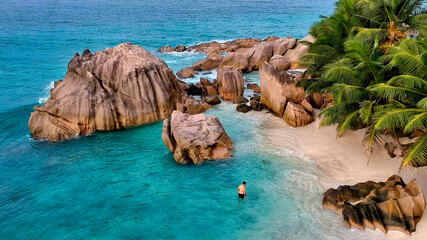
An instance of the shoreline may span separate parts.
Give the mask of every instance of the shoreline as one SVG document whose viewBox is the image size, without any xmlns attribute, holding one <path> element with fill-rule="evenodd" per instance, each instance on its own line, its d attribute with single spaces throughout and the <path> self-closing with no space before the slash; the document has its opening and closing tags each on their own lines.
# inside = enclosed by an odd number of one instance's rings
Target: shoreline
<svg viewBox="0 0 427 240">
<path fill-rule="evenodd" d="M 363 130 L 345 133 L 341 138 L 336 138 L 336 126 L 320 127 L 320 119 L 316 118 L 315 122 L 304 127 L 294 128 L 290 126 L 281 118 L 276 117 L 268 119 L 266 133 L 273 143 L 281 146 L 297 153 L 315 162 L 315 163 L 324 174 L 319 175 L 319 182 L 325 191 L 330 188 L 335 188 L 341 185 L 351 185 L 369 180 L 376 181 L 386 181 L 391 175 L 398 174 L 398 169 L 400 165 L 400 160 L 396 158 L 391 158 L 384 149 L 379 150 L 370 160 L 368 165 L 368 158 L 365 156 L 362 144 L 363 134 Z M 416 231 L 410 236 L 398 231 L 389 231 L 385 236 L 386 239 L 393 240 L 401 239 L 422 240 L 427 236 L 427 213 L 425 212 L 416 227 Z M 420 168 L 404 168 L 399 174 L 407 184 L 413 177 L 417 180 L 423 191 L 425 199 L 427 192 L 427 167 Z M 374 232 L 381 232 L 378 229 Z"/>
</svg>

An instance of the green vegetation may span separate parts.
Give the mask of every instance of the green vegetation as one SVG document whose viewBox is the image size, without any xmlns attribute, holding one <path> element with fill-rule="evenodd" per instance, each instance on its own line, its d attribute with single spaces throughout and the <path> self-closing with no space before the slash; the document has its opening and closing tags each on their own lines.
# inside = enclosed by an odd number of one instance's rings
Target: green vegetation
<svg viewBox="0 0 427 240">
<path fill-rule="evenodd" d="M 330 92 L 333 97 L 333 104 L 323 109 L 319 114 L 323 119 L 322 126 L 338 124 L 338 137 L 350 130 L 367 128 L 364 143 L 368 154 L 388 141 L 402 149 L 404 158 L 401 167 L 408 165 L 418 166 L 427 165 L 427 43 L 427 14 L 423 1 L 415 0 L 340 0 L 332 17 L 324 17 L 312 27 L 310 33 L 317 39 L 310 47 L 309 52 L 302 57 L 301 64 L 308 68 L 308 73 L 314 78 L 301 81 L 300 85 L 305 87 L 308 94 L 316 92 Z"/>
</svg>

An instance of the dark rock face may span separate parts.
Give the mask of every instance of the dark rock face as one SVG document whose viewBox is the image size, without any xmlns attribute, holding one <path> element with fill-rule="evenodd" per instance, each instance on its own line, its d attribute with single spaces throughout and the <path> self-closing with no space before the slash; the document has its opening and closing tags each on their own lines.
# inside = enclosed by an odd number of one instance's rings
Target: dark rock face
<svg viewBox="0 0 427 240">
<path fill-rule="evenodd" d="M 250 100 L 250 105 L 253 110 L 257 111 L 261 111 L 263 109 L 263 105 L 258 101 L 254 100 Z"/>
<path fill-rule="evenodd" d="M 69 139 L 77 135 L 86 135 L 98 131 L 110 131 L 157 121 L 168 117 L 181 101 L 181 90 L 179 86 L 179 82 L 167 64 L 139 46 L 126 43 L 117 46 L 112 49 L 108 48 L 104 51 L 93 54 L 87 49 L 80 57 L 77 53 L 69 63 L 66 77 L 56 83 L 50 97 L 42 107 L 36 107 L 29 120 L 29 129 L 34 139 L 47 139 L 51 141 L 56 141 L 64 139 Z"/>
<path fill-rule="evenodd" d="M 246 103 L 240 103 L 242 104 L 238 104 L 236 107 L 236 110 L 243 113 L 250 112 L 248 111 L 252 110 L 251 106 L 246 105 Z"/>
<path fill-rule="evenodd" d="M 379 229 L 385 233 L 391 230 L 397 230 L 409 234 L 416 230 L 416 225 L 420 220 L 425 208 L 425 201 L 423 193 L 420 187 L 415 179 L 411 180 L 406 186 L 401 177 L 394 175 L 389 178 L 386 182 L 377 182 L 369 181 L 351 186 L 341 186 L 336 189 L 329 189 L 324 193 L 322 205 L 327 209 L 334 210 L 343 216 L 345 223 L 348 228 L 355 227 L 362 230 L 368 227 L 374 229 Z"/>
<path fill-rule="evenodd" d="M 256 93 L 261 93 L 261 89 L 259 85 L 255 83 L 249 83 L 248 85 L 247 83 L 247 88 L 250 89 L 251 89 Z"/>
</svg>

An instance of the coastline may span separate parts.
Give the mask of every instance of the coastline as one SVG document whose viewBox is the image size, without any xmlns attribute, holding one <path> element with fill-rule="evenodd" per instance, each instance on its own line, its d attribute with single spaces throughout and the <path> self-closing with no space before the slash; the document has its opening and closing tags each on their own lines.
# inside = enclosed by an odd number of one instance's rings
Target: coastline
<svg viewBox="0 0 427 240">
<path fill-rule="evenodd" d="M 336 126 L 320 127 L 320 119 L 316 118 L 316 121 L 309 125 L 304 127 L 294 128 L 288 125 L 283 119 L 274 117 L 267 120 L 266 133 L 273 144 L 278 145 L 302 155 L 314 161 L 317 165 L 325 174 L 319 175 L 319 182 L 325 191 L 330 188 L 335 188 L 341 185 L 351 185 L 369 180 L 376 181 L 384 181 L 393 174 L 398 174 L 400 160 L 395 158 L 391 158 L 383 148 L 370 159 L 369 164 L 362 145 L 363 134 L 363 130 L 347 133 L 340 138 L 336 138 Z M 386 239 L 392 240 L 403 239 L 419 240 L 424 239 L 427 234 L 427 214 L 425 211 L 418 225 L 415 232 L 410 236 L 398 231 L 390 231 L 385 235 Z M 418 182 L 423 190 L 425 198 L 427 193 L 427 166 L 422 168 L 414 169 L 405 168 L 399 173 L 407 184 L 414 177 Z"/>
</svg>

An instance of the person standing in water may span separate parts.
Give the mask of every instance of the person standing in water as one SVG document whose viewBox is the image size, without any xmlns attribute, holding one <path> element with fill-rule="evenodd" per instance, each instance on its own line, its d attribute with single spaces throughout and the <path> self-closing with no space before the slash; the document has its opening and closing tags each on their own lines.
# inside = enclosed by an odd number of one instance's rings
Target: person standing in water
<svg viewBox="0 0 427 240">
<path fill-rule="evenodd" d="M 244 181 L 243 180 L 242 185 L 241 184 L 238 188 L 238 197 L 241 199 L 247 198 L 246 191 L 246 186 L 245 188 L 246 182 Z"/>
</svg>

